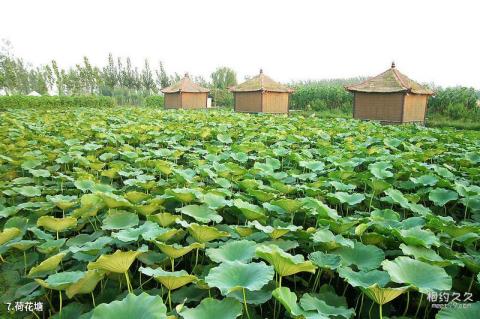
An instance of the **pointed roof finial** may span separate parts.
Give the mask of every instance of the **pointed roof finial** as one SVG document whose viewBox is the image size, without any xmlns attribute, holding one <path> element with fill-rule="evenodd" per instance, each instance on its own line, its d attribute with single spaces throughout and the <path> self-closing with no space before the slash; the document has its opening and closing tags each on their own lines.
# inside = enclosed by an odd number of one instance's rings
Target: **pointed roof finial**
<svg viewBox="0 0 480 319">
<path fill-rule="evenodd" d="M 260 68 L 260 72 L 258 73 L 263 74 L 263 70 L 264 69 Z"/>
<path fill-rule="evenodd" d="M 395 68 L 396 66 L 394 61 L 392 61 L 391 68 Z"/>
</svg>

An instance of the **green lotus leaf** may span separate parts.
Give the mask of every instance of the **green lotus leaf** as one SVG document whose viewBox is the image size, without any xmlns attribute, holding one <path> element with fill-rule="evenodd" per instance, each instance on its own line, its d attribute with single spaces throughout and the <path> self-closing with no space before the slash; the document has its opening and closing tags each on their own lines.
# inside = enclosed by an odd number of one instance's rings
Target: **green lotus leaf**
<svg viewBox="0 0 480 319">
<path fill-rule="evenodd" d="M 185 188 L 178 188 L 174 189 L 167 189 L 165 192 L 166 195 L 169 195 L 173 197 L 177 200 L 183 203 L 189 203 L 193 201 L 197 198 L 197 192 L 191 189 Z"/>
<path fill-rule="evenodd" d="M 370 270 L 378 268 L 383 260 L 385 259 L 385 255 L 382 249 L 372 245 L 365 245 L 360 242 L 355 242 L 354 247 L 341 247 L 332 252 L 332 253 L 340 256 L 342 261 L 342 265 L 345 266 L 355 265 L 359 270 Z"/>
<path fill-rule="evenodd" d="M 335 192 L 337 193 L 329 194 L 330 195 L 340 201 L 341 204 L 346 203 L 350 206 L 353 206 L 361 203 L 365 198 L 364 194 L 356 193 L 351 194 L 343 192 Z"/>
<path fill-rule="evenodd" d="M 155 245 L 165 254 L 171 258 L 175 259 L 181 257 L 185 255 L 194 249 L 202 249 L 206 246 L 205 245 L 200 243 L 193 243 L 187 246 L 182 246 L 177 244 L 169 245 L 159 242 L 155 242 Z"/>
<path fill-rule="evenodd" d="M 153 269 L 149 267 L 140 267 L 139 271 L 148 276 L 154 277 L 158 281 L 163 285 L 169 290 L 173 290 L 177 289 L 197 280 L 196 276 L 188 274 L 185 270 L 170 272 L 162 270 L 161 268 Z"/>
<path fill-rule="evenodd" d="M 87 266 L 87 270 L 95 270 L 93 269 L 103 270 L 116 273 L 126 273 L 135 259 L 143 252 L 139 251 L 123 251 L 117 250 L 114 254 L 106 255 L 102 255 L 94 262 L 90 262 Z"/>
<path fill-rule="evenodd" d="M 31 268 L 28 274 L 28 277 L 33 277 L 37 275 L 41 275 L 45 273 L 50 271 L 54 271 L 58 266 L 62 260 L 67 254 L 65 253 L 60 253 L 46 259 L 36 266 Z"/>
<path fill-rule="evenodd" d="M 306 315 L 305 311 L 297 304 L 297 297 L 295 293 L 291 291 L 288 287 L 279 287 L 272 292 L 272 296 L 280 302 L 285 308 L 289 314 L 295 318 L 302 316 L 309 318 L 304 315 Z M 327 318 L 325 317 L 317 317 L 320 319 Z"/>
<path fill-rule="evenodd" d="M 354 309 L 348 309 L 342 306 L 337 307 L 329 305 L 326 302 L 307 293 L 303 295 L 300 301 L 301 308 L 306 311 L 313 311 L 319 313 L 320 317 L 329 318 L 333 317 L 338 318 L 342 317 L 345 318 L 352 318 L 355 314 Z M 311 318 L 313 317 L 307 314 L 306 318 Z"/>
<path fill-rule="evenodd" d="M 408 246 L 402 243 L 400 246 L 400 248 L 405 255 L 412 256 L 416 259 L 423 261 L 430 262 L 440 262 L 444 261 L 444 259 L 434 251 L 434 250 L 422 247 L 414 246 Z"/>
<path fill-rule="evenodd" d="M 263 262 L 246 264 L 239 261 L 235 261 L 231 262 L 225 262 L 211 269 L 205 279 L 206 283 L 211 287 L 217 287 L 225 295 L 232 291 L 244 289 L 252 291 L 256 291 L 260 289 L 273 279 L 274 271 L 272 267 L 267 265 Z"/>
<path fill-rule="evenodd" d="M 378 194 L 379 193 L 383 192 L 387 189 L 391 188 L 391 184 L 382 179 L 378 179 L 372 178 L 368 183 L 374 192 Z"/>
<path fill-rule="evenodd" d="M 158 223 L 163 227 L 167 227 L 173 224 L 174 224 L 177 219 L 182 219 L 181 215 L 176 215 L 166 212 L 165 213 L 161 213 L 154 215 L 149 216 L 149 219 Z"/>
<path fill-rule="evenodd" d="M 15 192 L 22 195 L 26 197 L 34 197 L 41 196 L 41 188 L 40 188 L 36 186 L 24 186 L 20 187 L 12 188 Z"/>
<path fill-rule="evenodd" d="M 144 239 L 148 241 L 152 241 L 161 238 L 168 239 L 175 235 L 179 231 L 175 229 L 168 230 L 160 227 L 159 228 L 158 224 L 148 221 L 136 228 L 123 229 L 118 232 L 110 234 L 112 237 L 124 242 L 137 241 L 140 235 Z"/>
<path fill-rule="evenodd" d="M 51 216 L 41 216 L 37 221 L 36 225 L 38 226 L 36 227 L 42 227 L 47 230 L 54 232 L 62 232 L 75 227 L 77 226 L 77 218 L 73 217 L 56 218 Z"/>
<path fill-rule="evenodd" d="M 162 210 L 163 208 L 162 204 L 164 203 L 164 199 L 162 198 L 158 198 L 158 197 L 149 201 L 148 204 L 142 205 L 135 205 L 135 211 L 145 216 L 149 216 L 155 212 L 159 210 Z"/>
<path fill-rule="evenodd" d="M 311 261 L 305 261 L 303 255 L 296 255 L 294 256 L 284 251 L 277 246 L 273 245 L 262 245 L 257 247 L 256 251 L 256 255 L 260 258 L 265 260 L 271 264 L 274 268 L 277 273 L 281 276 L 287 276 L 295 274 L 301 272 L 307 272 L 314 273 L 317 267 L 313 265 Z"/>
<path fill-rule="evenodd" d="M 229 237 L 231 235 L 227 232 L 218 230 L 217 228 L 204 225 L 200 225 L 194 223 L 190 224 L 189 223 L 188 231 L 190 234 L 197 242 L 204 243 L 217 239 L 225 237 Z"/>
<path fill-rule="evenodd" d="M 106 217 L 102 222 L 102 226 L 101 228 L 105 230 L 109 230 L 128 229 L 139 224 L 139 218 L 136 214 L 124 211 L 114 211 L 109 213 Z"/>
<path fill-rule="evenodd" d="M 422 293 L 426 293 L 438 290 L 450 290 L 452 286 L 452 279 L 443 268 L 425 263 L 408 257 L 401 256 L 392 261 L 386 260 L 382 263 L 383 269 L 389 273 L 391 280 L 397 283 L 412 285 Z"/>
<path fill-rule="evenodd" d="M 144 292 L 139 295 L 128 294 L 122 301 L 114 301 L 108 304 L 101 304 L 94 309 L 92 314 L 91 319 L 130 319 L 134 318 L 149 319 L 167 319 L 167 309 L 163 302 L 162 298 L 159 296 L 151 296 Z"/>
<path fill-rule="evenodd" d="M 80 208 L 76 209 L 73 213 L 74 216 L 89 217 L 96 216 L 99 211 L 100 210 L 105 207 L 105 204 L 103 200 L 99 195 L 93 194 L 85 194 L 81 197 L 80 202 Z"/>
<path fill-rule="evenodd" d="M 392 165 L 390 163 L 381 161 L 369 165 L 368 167 L 370 171 L 375 177 L 379 179 L 383 179 L 388 178 L 393 176 L 393 173 L 388 169 L 392 169 Z"/>
<path fill-rule="evenodd" d="M 459 305 L 451 304 L 447 304 L 447 306 L 442 308 L 436 315 L 435 319 L 471 319 L 477 317 L 480 310 L 480 302 L 476 302 L 472 303 L 468 303 L 466 307 L 463 307 L 460 303 Z"/>
<path fill-rule="evenodd" d="M 247 237 L 253 234 L 254 230 L 252 228 L 248 227 L 241 226 L 238 226 L 234 227 L 235 231 L 242 237 Z"/>
<path fill-rule="evenodd" d="M 12 228 L 3 228 L 5 229 L 1 232 L 0 233 L 0 245 L 2 245 L 13 239 L 21 234 L 22 232 L 21 230 L 15 227 L 10 227 Z"/>
<path fill-rule="evenodd" d="M 337 212 L 337 211 L 327 206 L 327 205 L 320 201 L 314 198 L 308 197 L 307 197 L 303 199 L 304 207 L 312 210 L 313 215 L 317 215 L 321 218 L 326 218 L 337 219 L 340 217 Z"/>
<path fill-rule="evenodd" d="M 420 176 L 418 178 L 410 177 L 410 180 L 414 183 L 418 185 L 427 186 L 433 186 L 438 182 L 438 178 L 433 175 L 424 175 Z"/>
<path fill-rule="evenodd" d="M 64 290 L 72 284 L 78 281 L 84 276 L 84 272 L 80 271 L 71 271 L 67 272 L 62 272 L 53 274 L 48 276 L 46 280 L 36 279 L 35 280 L 38 284 L 45 288 L 56 290 Z"/>
<path fill-rule="evenodd" d="M 300 167 L 304 167 L 314 172 L 319 172 L 324 170 L 325 169 L 325 165 L 323 162 L 319 161 L 300 161 L 299 164 Z"/>
<path fill-rule="evenodd" d="M 224 244 L 218 248 L 210 248 L 206 250 L 206 254 L 213 262 L 220 263 L 230 261 L 250 262 L 253 258 L 255 256 L 256 244 L 254 241 L 242 240 L 238 240 L 234 241 L 230 241 Z"/>
<path fill-rule="evenodd" d="M 7 246 L 10 247 L 12 247 L 21 251 L 24 251 L 29 249 L 35 245 L 39 243 L 39 241 L 35 240 L 19 240 L 21 241 L 16 241 L 8 244 Z"/>
<path fill-rule="evenodd" d="M 131 191 L 126 193 L 125 194 L 125 198 L 132 203 L 137 204 L 149 198 L 151 196 L 147 194 L 142 192 L 135 191 Z"/>
<path fill-rule="evenodd" d="M 258 221 L 248 222 L 248 226 L 252 226 L 268 235 L 273 239 L 277 239 L 290 232 L 293 232 L 301 229 L 303 227 L 284 223 L 277 223 L 274 227 L 270 226 L 265 226 L 261 225 Z"/>
<path fill-rule="evenodd" d="M 190 309 L 181 310 L 180 315 L 185 319 L 213 319 L 211 318 L 220 319 L 234 319 L 238 317 L 242 314 L 242 305 L 237 301 L 231 298 L 226 298 L 220 301 L 212 298 L 204 298 L 197 307 Z"/>
<path fill-rule="evenodd" d="M 404 208 L 408 208 L 409 206 L 409 202 L 407 198 L 398 190 L 391 188 L 388 189 L 383 192 L 393 201 L 393 202 L 398 204 L 402 207 Z"/>
<path fill-rule="evenodd" d="M 72 246 L 68 249 L 73 253 L 82 252 L 87 254 L 94 255 L 95 255 L 102 249 L 107 245 L 111 243 L 114 240 L 110 237 L 103 236 L 98 238 L 93 241 L 88 241 L 84 243 L 80 243 L 77 245 Z"/>
<path fill-rule="evenodd" d="M 265 214 L 264 210 L 260 207 L 256 205 L 252 204 L 249 203 L 239 199 L 237 199 L 233 201 L 233 205 L 240 210 L 247 220 L 258 220 L 264 222 L 266 221 L 267 217 Z"/>
<path fill-rule="evenodd" d="M 0 207 L 0 218 L 6 218 L 16 214 L 20 209 L 19 207 Z"/>
<path fill-rule="evenodd" d="M 98 282 L 104 278 L 104 273 L 100 271 L 96 270 L 90 270 L 85 272 L 84 276 L 79 280 L 66 288 L 66 294 L 71 300 L 75 295 L 80 294 L 88 294 L 94 291 L 95 287 L 97 286 Z"/>
<path fill-rule="evenodd" d="M 431 231 L 427 229 L 427 230 L 422 229 L 422 226 L 417 226 L 407 229 L 400 229 L 402 230 L 393 229 L 392 232 L 394 235 L 408 245 L 421 246 L 426 248 L 430 248 L 432 246 L 436 246 L 436 247 L 440 246 L 440 241 L 438 237 Z"/>
<path fill-rule="evenodd" d="M 394 288 L 387 288 L 381 287 L 377 284 L 373 285 L 365 288 L 360 286 L 360 288 L 368 297 L 378 304 L 382 305 L 387 303 L 391 301 L 407 291 L 411 287 L 407 286 Z"/>
<path fill-rule="evenodd" d="M 447 203 L 451 201 L 459 199 L 458 198 L 458 193 L 454 191 L 449 190 L 442 188 L 436 188 L 429 193 L 429 200 L 431 201 L 437 206 L 443 207 Z"/>
<path fill-rule="evenodd" d="M 204 194 L 202 200 L 202 202 L 206 204 L 210 209 L 214 209 L 214 210 L 222 208 L 228 205 L 229 205 L 229 201 L 225 199 L 225 197 L 215 193 L 209 192 L 211 193 Z"/>
<path fill-rule="evenodd" d="M 128 200 L 121 196 L 110 193 L 98 192 L 97 194 L 101 197 L 108 208 L 125 208 L 132 207 L 132 205 Z"/>
<path fill-rule="evenodd" d="M 42 244 L 38 246 L 36 246 L 36 249 L 43 254 L 51 254 L 58 251 L 64 245 L 66 241 L 66 237 L 61 239 L 55 240 L 48 240 Z"/>
<path fill-rule="evenodd" d="M 368 287 L 374 284 L 378 284 L 382 287 L 386 286 L 390 281 L 390 277 L 388 273 L 384 271 L 374 270 L 368 271 L 364 271 L 354 272 L 351 268 L 347 267 L 341 267 L 337 269 L 340 277 L 346 280 L 351 286 L 356 287 Z"/>
<path fill-rule="evenodd" d="M 76 205 L 76 201 L 78 200 L 77 196 L 56 195 L 54 196 L 47 195 L 46 198 L 49 201 L 55 204 L 56 206 L 64 211 Z"/>
<path fill-rule="evenodd" d="M 244 297 L 243 293 L 245 292 L 245 300 L 247 304 L 257 305 L 261 305 L 269 301 L 272 297 L 272 292 L 275 287 L 275 282 L 271 281 L 260 290 L 255 291 L 245 290 L 237 290 L 229 292 L 226 297 L 232 298 L 242 303 L 244 302 Z"/>
<path fill-rule="evenodd" d="M 222 216 L 218 214 L 215 210 L 211 209 L 206 205 L 188 205 L 176 210 L 183 214 L 187 215 L 193 218 L 197 221 L 203 223 L 207 223 L 212 222 L 219 223 L 223 220 Z"/>
<path fill-rule="evenodd" d="M 78 180 L 74 182 L 75 187 L 83 192 L 87 192 L 88 191 L 93 192 L 96 183 L 94 181 L 90 180 Z"/>
<path fill-rule="evenodd" d="M 326 249 L 334 249 L 340 247 L 348 247 L 353 248 L 355 243 L 351 240 L 343 237 L 344 236 L 338 235 L 334 235 L 330 230 L 326 229 L 318 229 L 312 236 L 312 240 L 316 243 L 323 243 L 327 245 Z"/>
<path fill-rule="evenodd" d="M 301 210 L 304 204 L 301 200 L 293 199 L 278 199 L 280 200 L 273 201 L 271 204 L 275 205 L 281 208 L 290 214 L 294 214 Z"/>
<path fill-rule="evenodd" d="M 309 254 L 308 258 L 312 261 L 314 265 L 318 266 L 320 268 L 324 268 L 333 270 L 339 267 L 341 263 L 341 258 L 337 255 L 329 254 L 319 251 L 317 251 L 310 254 Z"/>
</svg>

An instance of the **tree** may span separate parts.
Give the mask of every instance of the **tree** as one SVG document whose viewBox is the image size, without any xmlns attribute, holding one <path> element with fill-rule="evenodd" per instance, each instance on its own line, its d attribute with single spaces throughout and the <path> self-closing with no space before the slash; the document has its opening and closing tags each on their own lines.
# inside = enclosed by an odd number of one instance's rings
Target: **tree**
<svg viewBox="0 0 480 319">
<path fill-rule="evenodd" d="M 158 86 L 162 89 L 171 85 L 170 79 L 165 70 L 162 62 L 160 60 L 159 65 L 159 70 L 157 70 L 155 71 L 156 75 L 156 82 Z"/>
<path fill-rule="evenodd" d="M 212 84 L 214 88 L 221 89 L 228 89 L 228 88 L 237 84 L 236 74 L 235 71 L 227 67 L 219 67 L 211 74 Z"/>
<path fill-rule="evenodd" d="M 102 77 L 105 84 L 111 91 L 117 86 L 118 82 L 118 74 L 117 70 L 112 53 L 109 53 L 108 60 L 108 65 L 105 67 L 103 69 Z"/>
<path fill-rule="evenodd" d="M 149 63 L 147 59 L 145 59 L 144 69 L 142 70 L 141 79 L 141 80 L 143 87 L 149 96 L 152 92 L 156 92 L 156 87 L 152 72 L 150 68 Z"/>
<path fill-rule="evenodd" d="M 56 61 L 54 60 L 52 60 L 52 68 L 54 76 L 58 95 L 61 96 L 65 94 L 64 89 L 64 81 L 63 77 L 64 71 L 59 69 Z"/>
</svg>

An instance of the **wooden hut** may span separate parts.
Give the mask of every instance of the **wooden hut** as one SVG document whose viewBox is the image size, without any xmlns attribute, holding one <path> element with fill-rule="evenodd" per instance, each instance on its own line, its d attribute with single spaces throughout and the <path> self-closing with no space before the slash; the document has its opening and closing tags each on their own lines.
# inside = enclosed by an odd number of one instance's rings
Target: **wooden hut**
<svg viewBox="0 0 480 319">
<path fill-rule="evenodd" d="M 192 81 L 187 72 L 184 77 L 178 82 L 168 87 L 161 90 L 164 94 L 164 109 L 194 109 L 207 108 L 207 101 L 209 90 L 200 86 Z"/>
<path fill-rule="evenodd" d="M 289 96 L 293 91 L 293 90 L 284 85 L 274 81 L 274 80 L 264 74 L 261 69 L 259 75 L 256 76 L 234 87 L 230 88 L 230 90 L 234 95 L 234 110 L 237 112 L 264 113 L 288 113 L 289 107 Z"/>
<path fill-rule="evenodd" d="M 384 72 L 361 83 L 345 87 L 347 90 L 354 93 L 353 117 L 357 119 L 368 120 L 376 120 L 387 123 L 424 123 L 427 107 L 428 97 L 434 93 L 431 90 L 415 82 L 397 70 L 393 62 L 391 68 Z"/>
</svg>

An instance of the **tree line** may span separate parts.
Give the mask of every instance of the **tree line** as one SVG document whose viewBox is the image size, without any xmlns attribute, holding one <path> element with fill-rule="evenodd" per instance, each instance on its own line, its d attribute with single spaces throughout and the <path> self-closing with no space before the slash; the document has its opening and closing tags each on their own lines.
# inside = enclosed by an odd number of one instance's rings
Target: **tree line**
<svg viewBox="0 0 480 319">
<path fill-rule="evenodd" d="M 160 90 L 180 80 L 182 76 L 177 73 L 168 74 L 162 61 L 153 67 L 147 58 L 141 68 L 134 66 L 130 58 L 115 57 L 110 52 L 104 67 L 91 65 L 89 58 L 85 56 L 81 62 L 70 68 L 61 68 L 55 59 L 48 64 L 39 66 L 33 66 L 22 59 L 13 55 L 10 43 L 3 40 L 0 47 L 0 88 L 8 95 L 26 95 L 33 91 L 37 92 L 42 95 L 53 94 L 61 96 L 98 95 L 114 97 L 118 104 L 130 104 L 139 105 L 148 96 L 159 94 Z M 210 82 L 199 76 L 192 76 L 193 81 L 211 89 L 213 95 L 217 97 L 218 105 L 225 105 L 225 100 L 230 100 L 227 96 L 228 88 L 237 83 L 235 71 L 227 67 L 219 67 L 211 74 Z"/>
</svg>

